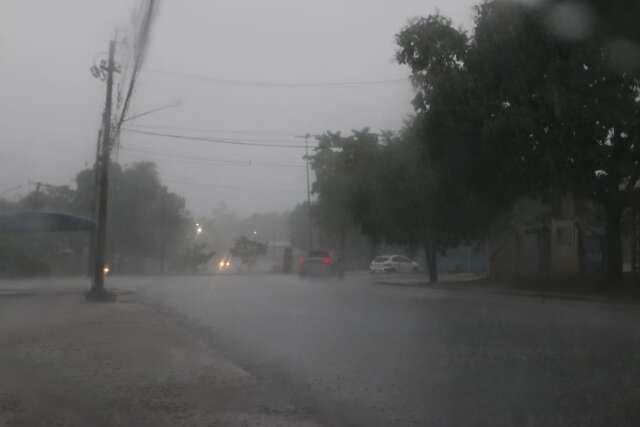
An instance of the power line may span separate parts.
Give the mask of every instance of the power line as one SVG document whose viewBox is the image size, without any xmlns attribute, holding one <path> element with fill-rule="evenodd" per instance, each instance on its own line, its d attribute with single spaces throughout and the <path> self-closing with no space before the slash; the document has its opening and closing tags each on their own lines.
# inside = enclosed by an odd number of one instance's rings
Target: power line
<svg viewBox="0 0 640 427">
<path fill-rule="evenodd" d="M 261 161 L 255 162 L 251 160 L 250 162 L 253 167 L 253 165 L 258 166 L 272 167 L 293 168 L 303 168 L 306 166 L 303 164 L 288 163 L 270 162 L 265 162 Z"/>
<path fill-rule="evenodd" d="M 243 142 L 260 143 L 267 142 L 280 143 L 284 142 L 282 138 L 262 138 L 258 139 L 252 138 L 242 138 L 242 139 L 231 137 L 227 137 L 222 135 L 220 136 L 212 136 L 212 138 L 218 138 L 223 139 L 227 141 L 236 141 Z M 152 132 L 152 130 L 148 130 L 143 127 L 135 125 L 137 126 L 130 127 L 126 128 L 131 131 Z M 184 131 L 195 132 L 200 132 L 190 129 L 183 129 Z M 293 139 L 296 137 L 294 136 L 288 136 L 288 138 Z M 291 141 L 292 145 L 296 141 Z"/>
<path fill-rule="evenodd" d="M 224 138 L 203 137 L 184 135 L 155 132 L 144 131 L 128 128 L 123 129 L 128 132 L 137 134 L 183 140 L 192 141 L 209 142 L 213 143 L 224 144 L 270 148 L 282 148 L 305 149 L 304 145 L 261 143 L 248 142 Z"/>
<path fill-rule="evenodd" d="M 121 108 L 119 120 L 117 121 L 116 134 L 119 132 L 126 118 L 139 73 L 141 70 L 147 48 L 149 43 L 151 28 L 159 6 L 159 1 L 155 0 L 148 0 L 142 7 L 138 9 L 134 19 L 138 22 L 134 22 L 133 33 L 129 35 L 132 37 L 133 48 L 131 52 L 133 61 L 131 72 L 128 76 L 128 85 L 123 87 L 124 91 L 118 94 L 124 96 L 124 101 Z"/>
<path fill-rule="evenodd" d="M 178 72 L 145 68 L 144 72 L 151 73 L 169 75 L 198 80 L 220 85 L 253 87 L 274 88 L 341 88 L 363 86 L 382 85 L 404 83 L 410 82 L 408 77 L 402 77 L 372 80 L 323 82 L 287 82 L 242 80 L 228 79 L 200 74 Z"/>
<path fill-rule="evenodd" d="M 121 122 L 126 122 L 130 121 L 149 115 L 166 110 L 171 108 L 175 108 L 180 107 L 180 102 L 176 102 L 171 104 L 154 108 L 150 110 L 145 111 L 141 113 L 135 114 L 122 119 Z"/>
<path fill-rule="evenodd" d="M 240 192 L 255 193 L 284 193 L 295 194 L 303 191 L 303 189 L 267 188 L 251 188 L 217 184 L 213 183 L 207 183 L 197 182 L 185 180 L 163 179 L 163 182 L 190 185 L 199 186 L 229 190 Z"/>
<path fill-rule="evenodd" d="M 121 147 L 124 151 L 135 153 L 139 153 L 156 156 L 192 162 L 196 163 L 228 165 L 243 167 L 261 166 L 274 167 L 280 167 L 303 168 L 303 164 L 272 162 L 258 161 L 256 162 L 252 160 L 230 160 L 214 159 L 203 157 L 188 156 L 177 154 L 171 154 L 148 150 L 126 147 Z"/>
<path fill-rule="evenodd" d="M 128 152 L 137 153 L 174 159 L 182 160 L 199 163 L 214 164 L 228 165 L 244 167 L 250 167 L 252 162 L 248 161 L 224 160 L 205 158 L 192 156 L 188 156 L 176 154 L 170 154 L 141 149 L 125 147 L 121 147 L 121 149 Z"/>
<path fill-rule="evenodd" d="M 300 132 L 288 132 L 272 130 L 244 130 L 232 129 L 210 128 L 200 128 L 177 126 L 155 125 L 150 125 L 136 124 L 134 129 L 140 128 L 145 129 L 154 129 L 176 131 L 203 132 L 227 134 L 252 135 L 264 135 L 279 136 L 293 138 Z"/>
<path fill-rule="evenodd" d="M 307 134 L 311 136 L 316 137 L 323 134 L 325 131 L 313 132 L 299 131 L 267 130 L 254 130 L 234 129 L 212 128 L 205 128 L 181 126 L 154 125 L 136 124 L 128 129 L 141 130 L 153 129 L 175 131 L 185 131 L 197 133 L 211 133 L 249 135 L 266 135 L 279 136 L 294 139 L 304 139 Z M 353 128 L 345 129 L 339 129 L 336 131 L 348 133 Z M 381 136 L 381 132 L 374 132 L 370 130 L 369 134 Z M 267 142 L 267 139 L 254 140 L 257 141 L 263 141 Z M 243 141 L 247 141 L 245 138 Z M 281 141 L 280 139 L 275 141 Z"/>
</svg>

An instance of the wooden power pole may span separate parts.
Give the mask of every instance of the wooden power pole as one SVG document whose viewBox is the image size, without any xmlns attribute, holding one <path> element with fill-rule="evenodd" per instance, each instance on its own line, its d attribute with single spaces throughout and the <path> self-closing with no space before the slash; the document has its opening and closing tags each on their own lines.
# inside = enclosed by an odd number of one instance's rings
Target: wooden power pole
<svg viewBox="0 0 640 427">
<path fill-rule="evenodd" d="M 98 178 L 96 224 L 92 288 L 88 296 L 94 299 L 104 299 L 108 296 L 104 288 L 106 239 L 109 186 L 110 153 L 112 146 L 112 106 L 114 75 L 116 69 L 114 61 L 115 53 L 115 43 L 113 39 L 109 45 L 109 54 L 106 72 L 106 98 L 102 124 L 102 139 L 100 149 L 100 161 L 97 168 Z"/>
<path fill-rule="evenodd" d="M 308 249 L 309 251 L 313 250 L 313 223 L 311 209 L 312 209 L 311 202 L 310 174 L 309 156 L 309 152 L 308 141 L 311 136 L 307 133 L 304 137 L 305 141 L 305 150 L 306 172 L 306 180 L 307 202 L 308 226 Z"/>
</svg>

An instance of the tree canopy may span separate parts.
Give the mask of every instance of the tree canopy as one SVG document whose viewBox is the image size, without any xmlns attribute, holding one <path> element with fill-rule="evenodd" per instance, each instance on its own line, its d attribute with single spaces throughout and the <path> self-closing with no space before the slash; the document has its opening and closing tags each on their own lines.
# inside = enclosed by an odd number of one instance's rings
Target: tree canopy
<svg viewBox="0 0 640 427">
<path fill-rule="evenodd" d="M 156 259 L 163 269 L 168 267 L 181 268 L 184 255 L 192 249 L 194 222 L 186 209 L 184 199 L 162 185 L 155 164 L 148 162 L 140 162 L 124 168 L 117 164 L 112 165 L 111 174 L 108 254 L 108 258 L 114 272 L 141 272 L 146 258 Z M 23 238 L 15 235 L 0 234 L 0 244 L 6 257 L 0 268 L 0 273 L 11 274 L 45 273 L 51 269 L 50 262 L 56 254 L 71 252 L 77 261 L 88 251 L 88 238 L 86 233 L 38 233 Z M 92 217 L 95 183 L 92 169 L 84 169 L 76 175 L 76 188 L 38 184 L 36 188 L 15 203 L 3 202 L 3 208 L 6 212 L 24 210 L 57 212 Z M 76 261 L 77 274 L 84 271 L 84 265 Z"/>
<path fill-rule="evenodd" d="M 454 162 L 460 166 L 455 172 L 463 177 L 471 194 L 489 211 L 507 208 L 524 196 L 569 192 L 592 199 L 603 208 L 607 216 L 609 273 L 613 279 L 622 272 L 620 232 L 621 216 L 640 177 L 638 133 L 639 79 L 637 72 L 620 70 L 616 66 L 607 36 L 594 30 L 582 39 L 566 39 L 549 30 L 544 11 L 513 2 L 487 1 L 476 7 L 475 27 L 471 36 L 452 27 L 450 20 L 438 15 L 412 21 L 398 36 L 398 60 L 410 67 L 418 93 L 414 101 L 419 120 L 423 121 L 426 128 L 424 142 L 434 162 L 444 171 L 455 171 Z"/>
<path fill-rule="evenodd" d="M 413 102 L 415 112 L 401 132 L 379 136 L 365 129 L 349 136 L 328 132 L 320 137 L 311 163 L 317 178 L 313 191 L 317 194 L 316 215 L 328 230 L 341 230 L 349 223 L 357 224 L 372 240 L 424 246 L 433 280 L 437 280 L 435 254 L 464 241 L 480 238 L 492 229 L 492 223 L 526 197 L 546 199 L 568 193 L 594 202 L 606 216 L 608 273 L 613 280 L 620 277 L 622 269 L 620 221 L 640 178 L 640 75 L 637 67 L 621 68 L 617 48 L 605 26 L 594 25 L 582 34 L 569 37 L 550 24 L 550 9 L 511 1 L 488 0 L 475 7 L 474 28 L 469 32 L 454 27 L 448 18 L 437 14 L 412 19 L 396 36 L 398 63 L 409 66 L 416 93 Z"/>
</svg>

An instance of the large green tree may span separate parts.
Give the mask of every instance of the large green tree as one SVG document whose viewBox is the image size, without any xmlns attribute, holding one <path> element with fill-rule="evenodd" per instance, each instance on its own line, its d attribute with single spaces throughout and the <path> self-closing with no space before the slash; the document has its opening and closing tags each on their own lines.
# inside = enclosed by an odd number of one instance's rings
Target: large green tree
<svg viewBox="0 0 640 427">
<path fill-rule="evenodd" d="M 613 67 L 612 52 L 605 36 L 594 30 L 586 38 L 569 40 L 549 31 L 543 11 L 527 8 L 520 3 L 495 0 L 485 2 L 476 8 L 475 27 L 471 38 L 454 28 L 449 20 L 438 15 L 412 21 L 398 36 L 400 62 L 410 66 L 418 93 L 414 103 L 426 126 L 425 143 L 436 164 L 445 164 L 450 171 L 457 163 L 459 172 L 486 212 L 508 207 L 520 197 L 555 192 L 570 192 L 588 197 L 597 202 L 606 212 L 608 273 L 611 279 L 619 280 L 622 270 L 620 224 L 622 214 L 640 177 L 638 129 L 639 75 Z"/>
<path fill-rule="evenodd" d="M 434 283 L 438 280 L 437 257 L 466 237 L 468 223 L 464 221 L 465 204 L 467 199 L 455 186 L 460 181 L 448 169 L 439 170 L 432 165 L 431 158 L 423 143 L 425 126 L 423 120 L 410 120 L 404 130 L 397 134 L 385 132 L 381 137 L 366 130 L 353 132 L 349 137 L 336 133 L 327 133 L 319 137 L 319 145 L 311 161 L 317 178 L 313 189 L 318 196 L 314 210 L 323 229 L 337 233 L 343 248 L 347 230 L 354 227 L 368 237 L 373 247 L 382 242 L 406 245 L 411 248 L 424 247 L 430 278 Z"/>
<path fill-rule="evenodd" d="M 318 137 L 318 145 L 315 152 L 311 157 L 311 165 L 315 173 L 316 179 L 313 185 L 313 192 L 318 196 L 312 211 L 320 226 L 330 235 L 337 236 L 343 261 L 341 265 L 346 265 L 350 262 L 344 258 L 348 252 L 345 248 L 349 231 L 354 228 L 359 228 L 374 244 L 382 238 L 378 206 L 379 196 L 377 174 L 380 150 L 379 136 L 366 129 L 352 132 L 351 136 L 344 136 L 340 133 L 328 132 Z"/>
<path fill-rule="evenodd" d="M 447 176 L 435 168 L 423 142 L 424 136 L 424 126 L 420 120 L 411 120 L 399 134 L 387 136 L 382 152 L 378 175 L 380 201 L 378 205 L 381 230 L 386 241 L 424 249 L 426 264 L 431 282 L 439 281 L 437 258 L 465 238 L 463 225 L 457 220 L 460 216 L 463 200 L 447 182 Z"/>
<path fill-rule="evenodd" d="M 480 119 L 478 101 L 473 97 L 474 83 L 465 68 L 470 48 L 470 39 L 466 33 L 454 27 L 448 18 L 436 14 L 411 20 L 396 37 L 398 47 L 397 60 L 411 68 L 416 94 L 413 103 L 416 114 L 399 136 L 399 141 L 393 149 L 399 154 L 397 177 L 405 181 L 415 218 L 407 217 L 403 224 L 412 224 L 420 243 L 424 248 L 432 281 L 437 280 L 437 254 L 462 242 L 478 238 L 496 213 L 512 199 L 503 191 L 485 191 L 503 183 L 490 167 L 479 160 L 486 157 L 468 142 L 478 140 Z M 402 206 L 403 200 L 397 200 L 396 204 Z"/>
<path fill-rule="evenodd" d="M 117 163 L 112 164 L 108 229 L 108 247 L 109 261 L 118 271 L 142 272 L 145 258 L 156 258 L 163 271 L 170 260 L 179 269 L 182 265 L 183 255 L 193 248 L 194 222 L 186 210 L 184 199 L 162 185 L 155 164 L 147 162 L 139 162 L 123 168 Z M 0 273 L 17 274 L 38 274 L 47 272 L 49 263 L 55 254 L 73 252 L 77 258 L 89 247 L 86 233 L 34 233 L 27 236 L 0 236 L 4 262 L 0 264 Z M 14 210 L 42 210 L 92 216 L 95 183 L 92 169 L 85 169 L 76 175 L 76 188 L 64 186 L 38 185 L 36 189 L 14 204 L 5 204 L 4 208 Z"/>
<path fill-rule="evenodd" d="M 591 198 L 601 206 L 605 214 L 607 235 L 606 248 L 608 276 L 614 281 L 620 280 L 622 271 L 621 219 L 640 177 L 639 102 L 640 74 L 629 71 L 624 71 L 615 66 L 613 52 L 606 36 L 595 30 L 580 40 L 567 40 L 549 32 L 539 12 L 513 4 L 495 1 L 485 3 L 477 9 L 478 19 L 468 67 L 470 73 L 479 83 L 479 93 L 486 98 L 484 130 L 486 141 L 498 135 L 510 134 L 509 140 L 516 147 L 508 161 L 519 166 L 526 175 L 535 177 L 541 189 L 571 192 Z"/>
</svg>

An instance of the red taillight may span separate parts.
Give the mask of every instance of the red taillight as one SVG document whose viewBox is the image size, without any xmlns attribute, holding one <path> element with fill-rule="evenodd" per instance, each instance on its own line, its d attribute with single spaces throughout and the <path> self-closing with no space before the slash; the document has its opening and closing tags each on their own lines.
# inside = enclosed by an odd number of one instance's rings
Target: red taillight
<svg viewBox="0 0 640 427">
<path fill-rule="evenodd" d="M 326 256 L 322 258 L 322 263 L 325 265 L 329 265 L 331 262 L 331 260 L 329 256 Z"/>
<path fill-rule="evenodd" d="M 305 260 L 304 256 L 300 256 L 299 259 L 299 263 L 302 265 L 303 264 Z"/>
</svg>

